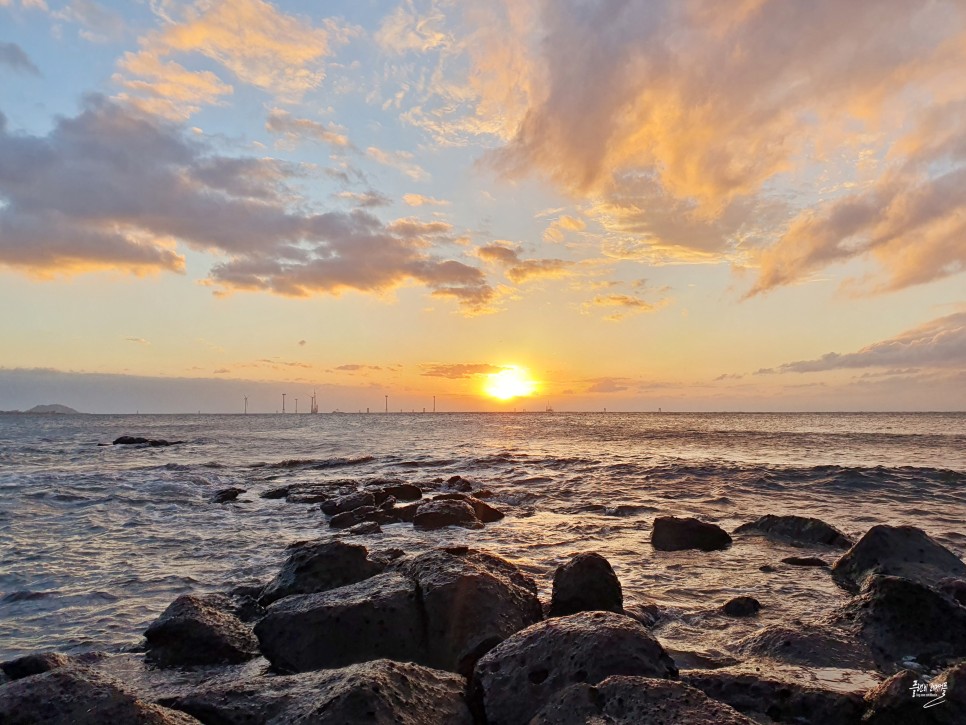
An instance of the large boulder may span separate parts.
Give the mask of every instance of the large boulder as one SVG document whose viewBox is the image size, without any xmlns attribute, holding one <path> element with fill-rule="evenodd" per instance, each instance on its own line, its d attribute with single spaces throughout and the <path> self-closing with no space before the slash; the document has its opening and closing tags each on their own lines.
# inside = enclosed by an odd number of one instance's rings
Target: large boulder
<svg viewBox="0 0 966 725">
<path fill-rule="evenodd" d="M 844 588 L 852 592 L 858 592 L 867 578 L 874 574 L 898 576 L 932 586 L 947 577 L 966 578 L 966 564 L 954 554 L 917 527 L 878 525 L 872 527 L 853 547 L 835 562 L 832 568 L 833 579 Z"/>
<path fill-rule="evenodd" d="M 562 616 L 584 611 L 602 610 L 623 613 L 623 597 L 621 584 L 609 562 L 601 555 L 591 552 L 578 554 L 557 568 L 554 574 L 549 612 L 549 616 Z"/>
<path fill-rule="evenodd" d="M 324 592 L 286 597 L 271 606 L 254 629 L 263 653 L 276 669 L 286 672 L 301 672 L 324 668 L 340 667 L 373 659 L 386 658 L 404 661 L 425 661 L 424 632 L 425 626 L 415 587 L 411 579 L 399 572 L 384 572 L 360 582 Z"/>
<path fill-rule="evenodd" d="M 350 723 L 373 723 L 381 725 L 471 725 L 472 720 L 464 698 L 465 682 L 462 677 L 413 664 L 381 659 L 340 668 L 283 676 L 254 676 L 215 686 L 208 686 L 162 701 L 166 705 L 193 715 L 204 722 L 222 725 L 250 725 L 254 723 L 311 723 L 321 725 L 342 725 Z"/>
<path fill-rule="evenodd" d="M 460 526 L 466 528 L 482 528 L 483 524 L 477 517 L 472 506 L 464 501 L 456 500 L 433 500 L 419 504 L 411 521 L 416 528 L 427 529 L 436 529 L 451 526 Z"/>
<path fill-rule="evenodd" d="M 874 660 L 871 650 L 860 640 L 852 634 L 837 627 L 814 623 L 798 623 L 794 625 L 769 625 L 731 644 L 731 649 L 744 656 L 759 659 L 767 659 L 794 665 L 800 665 L 808 667 L 865 670 L 874 668 Z"/>
<path fill-rule="evenodd" d="M 749 596 L 739 596 L 731 599 L 722 606 L 722 612 L 728 616 L 737 617 L 749 617 L 758 613 L 761 608 L 761 603 L 753 597 Z"/>
<path fill-rule="evenodd" d="M 418 588 L 426 629 L 427 665 L 470 675 L 477 659 L 494 646 L 516 632 L 540 620 L 542 613 L 535 582 L 509 561 L 485 552 L 459 546 L 425 552 L 405 564 L 405 569 Z"/>
<path fill-rule="evenodd" d="M 485 523 L 490 523 L 501 520 L 505 517 L 504 513 L 493 507 L 481 499 L 465 493 L 454 492 L 439 494 L 433 497 L 432 501 L 449 500 L 462 501 L 469 504 L 473 508 L 476 518 Z"/>
<path fill-rule="evenodd" d="M 119 683 L 110 678 L 79 666 L 63 667 L 8 683 L 0 687 L 0 721 L 6 725 L 103 725 L 107 723 L 138 725 L 198 725 L 199 721 L 187 714 L 146 702 L 125 691 Z"/>
<path fill-rule="evenodd" d="M 57 669 L 69 665 L 72 661 L 68 656 L 58 653 L 31 653 L 6 662 L 0 663 L 0 671 L 11 680 L 16 680 Z"/>
<path fill-rule="evenodd" d="M 844 605 L 832 618 L 835 623 L 848 628 L 869 645 L 879 666 L 885 668 L 910 657 L 923 664 L 941 662 L 954 657 L 966 657 L 966 608 L 947 596 L 923 584 L 898 577 L 876 575 L 869 579 L 861 595 Z"/>
<path fill-rule="evenodd" d="M 165 667 L 239 663 L 258 656 L 258 644 L 250 628 L 231 612 L 232 604 L 226 596 L 216 595 L 182 595 L 169 605 L 157 620 L 152 623 L 145 632 L 147 643 L 147 656 L 155 664 Z"/>
<path fill-rule="evenodd" d="M 324 591 L 355 583 L 375 575 L 385 568 L 385 562 L 371 558 L 366 547 L 337 540 L 319 542 L 304 542 L 290 547 L 288 557 L 277 575 L 264 589 L 259 600 L 265 606 L 287 596 Z"/>
<path fill-rule="evenodd" d="M 664 725 L 680 723 L 690 725 L 756 725 L 753 721 L 726 704 L 713 700 L 700 691 L 680 682 L 642 677 L 612 676 L 595 685 L 584 683 L 574 684 L 557 693 L 530 722 L 530 725 Z"/>
<path fill-rule="evenodd" d="M 673 551 L 689 549 L 699 549 L 703 551 L 721 550 L 729 547 L 732 542 L 731 537 L 722 529 L 716 525 L 700 521 L 693 518 L 680 518 L 669 516 L 665 516 L 654 519 L 651 541 L 654 548 L 665 551 Z"/>
<path fill-rule="evenodd" d="M 164 447 L 183 443 L 183 441 L 169 441 L 162 439 L 151 439 L 140 437 L 129 436 L 125 435 L 119 437 L 113 441 L 113 445 L 142 445 L 150 447 Z"/>
<path fill-rule="evenodd" d="M 399 481 L 370 490 L 375 500 L 375 505 L 380 505 L 390 498 L 394 498 L 398 501 L 414 501 L 422 498 L 422 490 L 414 484 Z"/>
<path fill-rule="evenodd" d="M 699 690 L 715 700 L 723 702 L 745 714 L 764 714 L 776 722 L 807 723 L 817 725 L 857 725 L 865 709 L 862 692 L 842 692 L 775 678 L 764 672 L 731 671 L 718 669 L 713 671 L 697 670 L 681 672 L 681 681 Z"/>
<path fill-rule="evenodd" d="M 735 529 L 735 533 L 747 533 L 760 534 L 767 537 L 791 542 L 800 545 L 821 545 L 844 549 L 850 548 L 854 542 L 846 535 L 834 527 L 816 518 L 791 515 L 774 515 L 768 514 L 752 522 L 744 524 Z"/>
<path fill-rule="evenodd" d="M 661 678 L 676 678 L 677 670 L 672 659 L 640 623 L 626 616 L 609 612 L 596 611 L 580 613 L 539 622 L 513 635 L 495 647 L 478 661 L 473 674 L 473 697 L 490 725 L 508 725 L 512 723 L 527 723 L 557 692 L 575 683 L 595 684 L 612 675 L 632 675 Z"/>
</svg>

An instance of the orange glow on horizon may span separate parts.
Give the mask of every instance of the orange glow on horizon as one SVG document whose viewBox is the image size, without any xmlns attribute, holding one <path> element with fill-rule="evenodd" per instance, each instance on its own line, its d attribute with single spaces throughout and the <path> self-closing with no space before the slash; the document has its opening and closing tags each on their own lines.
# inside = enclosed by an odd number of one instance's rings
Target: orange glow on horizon
<svg viewBox="0 0 966 725">
<path fill-rule="evenodd" d="M 504 401 L 514 398 L 532 396 L 537 390 L 537 382 L 530 378 L 526 370 L 517 366 L 509 366 L 498 372 L 487 375 L 484 391 L 488 396 Z"/>
</svg>

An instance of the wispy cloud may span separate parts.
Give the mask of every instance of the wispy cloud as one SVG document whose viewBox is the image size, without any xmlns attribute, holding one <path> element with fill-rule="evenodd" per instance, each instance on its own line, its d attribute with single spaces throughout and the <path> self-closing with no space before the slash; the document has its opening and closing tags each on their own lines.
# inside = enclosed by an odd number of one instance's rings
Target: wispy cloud
<svg viewBox="0 0 966 725">
<path fill-rule="evenodd" d="M 404 202 L 411 207 L 432 206 L 446 206 L 450 204 L 450 201 L 435 198 L 414 193 L 407 193 L 402 196 Z"/>
<path fill-rule="evenodd" d="M 520 257 L 518 249 L 504 242 L 494 243 L 480 247 L 475 252 L 481 260 L 494 262 L 504 267 L 506 275 L 510 280 L 518 284 L 534 279 L 545 278 L 561 278 L 569 275 L 573 263 L 565 260 L 557 259 L 525 259 Z"/>
<path fill-rule="evenodd" d="M 21 47 L 15 43 L 5 42 L 0 42 L 0 67 L 5 67 L 11 70 L 36 76 L 40 76 L 40 71 Z"/>
<path fill-rule="evenodd" d="M 469 364 L 467 363 L 458 363 L 454 364 L 426 364 L 422 365 L 423 371 L 420 375 L 432 377 L 438 377 L 452 379 L 463 379 L 481 375 L 486 375 L 494 373 L 498 373 L 506 368 L 490 364 L 480 363 Z"/>
<path fill-rule="evenodd" d="M 344 129 L 333 124 L 326 125 L 310 119 L 294 117 L 289 113 L 281 109 L 273 109 L 269 114 L 265 127 L 270 133 L 279 135 L 290 140 L 296 140 L 302 138 L 308 138 L 323 142 L 338 149 L 346 149 L 351 147 L 351 143 Z"/>
</svg>

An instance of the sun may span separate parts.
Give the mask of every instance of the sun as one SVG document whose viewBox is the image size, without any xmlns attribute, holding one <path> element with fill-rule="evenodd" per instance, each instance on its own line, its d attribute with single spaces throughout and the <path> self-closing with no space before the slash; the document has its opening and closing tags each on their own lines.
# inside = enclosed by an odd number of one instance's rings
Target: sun
<svg viewBox="0 0 966 725">
<path fill-rule="evenodd" d="M 529 396 L 536 392 L 537 386 L 536 381 L 532 380 L 525 369 L 515 366 L 509 366 L 496 373 L 492 373 L 487 376 L 487 380 L 484 386 L 484 392 L 491 397 L 501 400 L 508 400 L 513 398 Z"/>
</svg>

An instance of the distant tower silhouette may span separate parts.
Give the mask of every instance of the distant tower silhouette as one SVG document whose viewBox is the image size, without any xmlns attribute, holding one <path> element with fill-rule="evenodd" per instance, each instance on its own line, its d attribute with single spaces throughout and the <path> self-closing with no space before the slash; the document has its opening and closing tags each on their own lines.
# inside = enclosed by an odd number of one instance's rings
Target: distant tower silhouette
<svg viewBox="0 0 966 725">
<path fill-rule="evenodd" d="M 247 416 L 248 398 L 246 395 L 244 398 L 244 412 Z"/>
<path fill-rule="evenodd" d="M 388 413 L 388 395 L 385 395 L 385 412 Z"/>
<path fill-rule="evenodd" d="M 283 401 L 282 411 L 283 415 L 286 411 L 285 410 L 285 401 L 286 395 L 284 392 L 282 395 L 282 403 Z"/>
<path fill-rule="evenodd" d="M 294 398 L 295 402 L 295 414 L 298 414 L 298 397 Z"/>
</svg>

